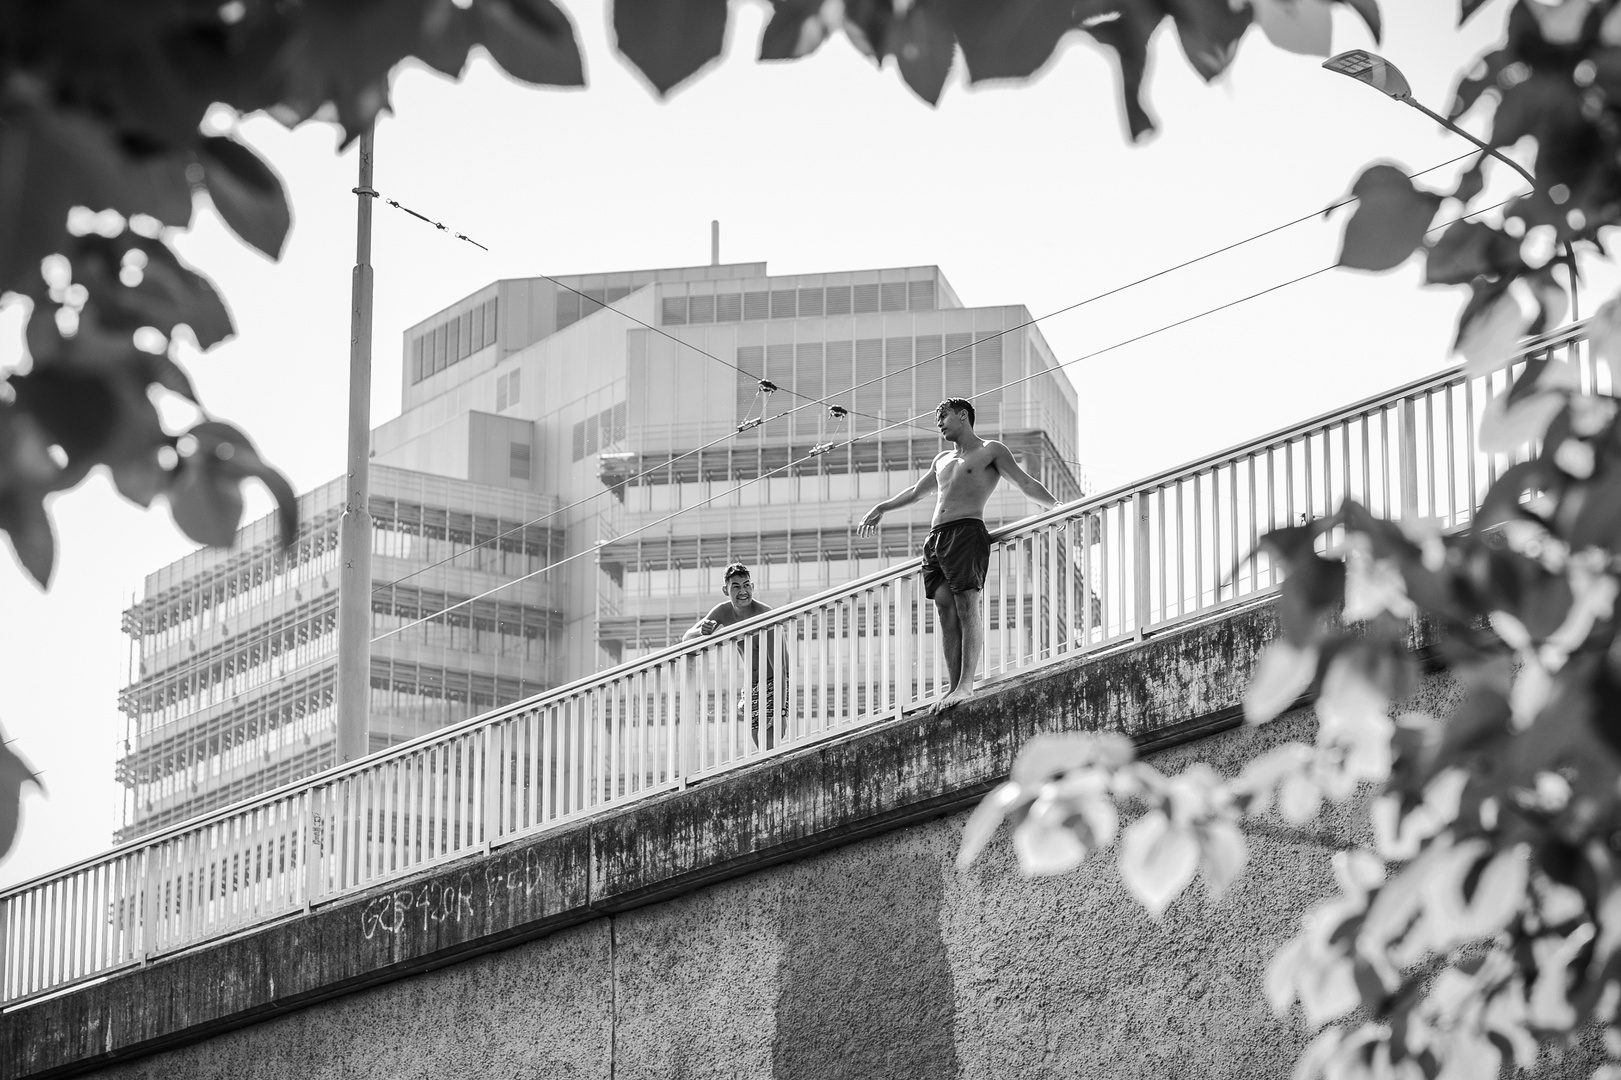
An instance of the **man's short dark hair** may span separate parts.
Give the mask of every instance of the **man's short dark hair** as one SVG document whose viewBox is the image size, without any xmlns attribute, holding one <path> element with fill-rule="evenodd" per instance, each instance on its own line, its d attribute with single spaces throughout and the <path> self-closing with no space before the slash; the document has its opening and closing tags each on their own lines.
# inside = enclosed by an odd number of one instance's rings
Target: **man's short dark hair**
<svg viewBox="0 0 1621 1080">
<path fill-rule="evenodd" d="M 967 398 L 953 397 L 940 402 L 937 411 L 937 419 L 943 418 L 947 411 L 957 411 L 966 412 L 971 428 L 975 421 L 975 412 L 973 404 Z"/>
<path fill-rule="evenodd" d="M 744 564 L 740 562 L 735 562 L 726 566 L 723 576 L 723 584 L 729 584 L 731 578 L 735 576 L 751 576 L 749 568 Z"/>
</svg>

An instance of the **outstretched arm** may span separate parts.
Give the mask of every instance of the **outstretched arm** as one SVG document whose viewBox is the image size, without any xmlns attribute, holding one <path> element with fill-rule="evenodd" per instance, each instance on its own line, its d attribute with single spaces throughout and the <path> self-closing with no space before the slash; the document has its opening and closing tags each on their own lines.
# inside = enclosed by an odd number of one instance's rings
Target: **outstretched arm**
<svg viewBox="0 0 1621 1080">
<path fill-rule="evenodd" d="M 1016 460 L 1006 445 L 998 441 L 991 441 L 990 444 L 995 454 L 994 462 L 999 474 L 1012 482 L 1028 497 L 1044 506 L 1050 507 L 1056 504 L 1057 500 L 1040 480 L 1027 473 Z"/>
<path fill-rule="evenodd" d="M 728 608 L 730 603 L 723 603 L 718 605 L 685 632 L 681 640 L 685 641 L 712 634 L 721 624 L 719 616 L 723 615 L 723 609 Z"/>
<path fill-rule="evenodd" d="M 858 535 L 867 535 L 876 533 L 880 519 L 888 511 L 910 505 L 938 487 L 938 482 L 932 463 L 930 468 L 908 489 L 874 506 L 863 519 L 858 528 Z"/>
</svg>

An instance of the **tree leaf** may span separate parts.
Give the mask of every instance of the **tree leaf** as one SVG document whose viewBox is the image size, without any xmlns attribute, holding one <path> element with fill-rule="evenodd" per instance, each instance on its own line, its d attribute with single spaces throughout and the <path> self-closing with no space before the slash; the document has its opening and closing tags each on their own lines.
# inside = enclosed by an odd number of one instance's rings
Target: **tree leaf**
<svg viewBox="0 0 1621 1080">
<path fill-rule="evenodd" d="M 1482 308 L 1471 311 L 1467 307 L 1460 321 L 1460 334 L 1456 348 L 1466 358 L 1465 373 L 1468 377 L 1477 377 L 1494 371 L 1510 361 L 1516 353 L 1518 344 L 1531 320 L 1512 291 L 1506 289 L 1495 290 L 1495 296 Z"/>
<path fill-rule="evenodd" d="M 1287 51 L 1326 58 L 1331 51 L 1332 23 L 1329 0 L 1252 0 L 1256 20 L 1272 44 Z"/>
<path fill-rule="evenodd" d="M 1029 76 L 1049 61 L 1060 39 L 1076 26 L 1076 5 L 1069 0 L 1003 0 L 997 3 L 985 3 L 980 0 L 943 0 L 935 6 L 961 47 L 971 82 Z"/>
<path fill-rule="evenodd" d="M 44 496 L 60 485 L 62 470 L 48 454 L 49 440 L 34 417 L 15 405 L 0 401 L 0 530 L 5 531 L 19 562 L 43 589 L 48 588 L 54 560 L 54 541 L 50 521 L 43 504 Z"/>
<path fill-rule="evenodd" d="M 1033 794 L 1016 783 L 1009 782 L 999 785 L 975 807 L 964 827 L 962 840 L 956 860 L 957 870 L 966 870 L 988 843 L 1010 810 L 1033 799 Z"/>
<path fill-rule="evenodd" d="M 206 137 L 200 141 L 196 156 L 203 168 L 205 184 L 217 210 L 235 234 L 273 259 L 279 259 L 291 224 L 291 214 L 281 182 L 273 170 L 246 146 L 224 137 Z"/>
<path fill-rule="evenodd" d="M 1199 863 L 1199 843 L 1188 829 L 1171 824 L 1163 811 L 1154 808 L 1128 827 L 1123 836 L 1119 863 L 1121 875 L 1130 891 L 1154 917 L 1158 918 L 1192 880 Z"/>
<path fill-rule="evenodd" d="M 417 58 L 435 69 L 455 79 L 459 79 L 465 68 L 468 54 L 478 35 L 478 28 L 482 13 L 478 8 L 466 9 L 452 3 L 439 3 L 431 6 L 424 12 L 424 23 L 414 51 Z"/>
<path fill-rule="evenodd" d="M 474 10 L 480 22 L 476 38 L 507 73 L 530 84 L 556 86 L 582 86 L 585 82 L 584 67 L 572 25 L 566 14 L 549 0 L 481 0 Z"/>
<path fill-rule="evenodd" d="M 1046 733 L 1033 736 L 1021 748 L 1012 766 L 1009 780 L 1024 789 L 1032 792 L 1041 785 L 1074 770 L 1094 765 L 1113 770 L 1135 759 L 1135 746 L 1128 737 L 1114 733 L 1073 732 L 1069 733 Z"/>
<path fill-rule="evenodd" d="M 189 225 L 193 201 L 180 156 L 145 156 L 136 161 L 103 121 L 72 110 L 56 108 L 42 80 L 19 73 L 8 79 L 5 123 L 0 125 L 0 157 L 17 173 L 0 188 L 0 293 L 11 289 L 29 296 L 38 284 L 40 259 L 68 248 L 67 214 L 76 204 L 99 210 L 111 208 L 124 214 L 147 213 L 170 225 Z"/>
<path fill-rule="evenodd" d="M 1497 275 L 1506 271 L 1515 272 L 1522 266 L 1517 259 L 1517 243 L 1512 246 L 1513 262 L 1503 261 L 1505 235 L 1485 223 L 1470 221 L 1456 221 L 1447 227 L 1427 255 L 1425 281 L 1429 284 L 1467 284 L 1482 275 Z"/>
<path fill-rule="evenodd" d="M 171 336 L 176 326 L 183 324 L 190 328 L 200 348 L 207 349 L 233 335 L 234 326 L 226 306 L 210 281 L 183 264 L 162 239 L 150 239 L 128 232 L 109 239 L 93 235 L 82 237 L 70 255 L 74 280 L 85 285 L 105 325 L 127 331 L 149 325 Z M 146 257 L 138 284 L 129 287 L 119 277 L 125 255 L 135 250 Z"/>
<path fill-rule="evenodd" d="M 1246 722 L 1257 724 L 1270 721 L 1294 704 L 1315 679 L 1318 665 L 1318 650 L 1313 647 L 1300 647 L 1285 641 L 1276 641 L 1266 647 L 1244 696 L 1243 706 Z"/>
<path fill-rule="evenodd" d="M 13 845 L 20 819 L 22 786 L 26 783 L 31 783 L 43 791 L 43 786 L 38 777 L 22 758 L 0 737 L 0 860 L 3 860 Z"/>
<path fill-rule="evenodd" d="M 955 38 L 949 27 L 931 14 L 929 8 L 921 4 L 914 4 L 894 27 L 892 46 L 901 73 L 908 86 L 922 99 L 932 105 L 937 103 L 954 59 Z"/>
<path fill-rule="evenodd" d="M 663 95 L 720 55 L 723 49 L 728 15 L 728 0 L 613 0 L 613 23 L 618 48 L 648 80 L 659 94 Z"/>
<path fill-rule="evenodd" d="M 1507 404 L 1508 398 L 1496 398 L 1486 410 L 1479 427 L 1478 444 L 1481 451 L 1488 453 L 1510 453 L 1542 438 L 1550 423 L 1565 408 L 1565 397 L 1557 393 L 1539 393 L 1521 401 Z"/>
<path fill-rule="evenodd" d="M 1185 57 L 1198 74 L 1208 82 L 1222 74 L 1230 65 L 1236 53 L 1238 42 L 1253 20 L 1252 9 L 1246 5 L 1206 3 L 1201 0 L 1169 0 L 1166 6 L 1174 23 Z"/>
<path fill-rule="evenodd" d="M 240 481 L 252 478 L 264 483 L 278 502 L 279 542 L 285 548 L 296 539 L 298 528 L 298 510 L 296 493 L 288 481 L 276 470 L 264 462 L 245 434 L 230 424 L 209 420 L 195 426 L 187 433 L 197 440 L 199 452 L 208 452 L 212 462 L 211 467 L 224 476 Z"/>
<path fill-rule="evenodd" d="M 192 539 L 207 546 L 227 548 L 233 545 L 242 516 L 243 504 L 239 478 L 227 474 L 217 467 L 215 456 L 200 449 L 182 459 L 175 479 L 166 492 L 175 523 Z"/>
<path fill-rule="evenodd" d="M 1441 195 L 1417 189 L 1405 174 L 1393 166 L 1381 164 L 1370 167 L 1357 179 L 1351 194 L 1360 201 L 1347 225 L 1338 263 L 1342 266 L 1378 272 L 1391 269 L 1399 265 L 1420 246 L 1441 201 Z"/>
<path fill-rule="evenodd" d="M 1089 847 L 1064 821 L 1067 809 L 1044 795 L 1035 801 L 1026 817 L 1014 830 L 1013 843 L 1021 871 L 1025 876 L 1052 876 L 1068 872 L 1080 864 L 1089 852 Z"/>
<path fill-rule="evenodd" d="M 1118 10 L 1118 17 L 1111 21 L 1083 22 L 1084 30 L 1097 41 L 1113 49 L 1119 62 L 1122 87 L 1122 105 L 1125 111 L 1129 136 L 1135 141 L 1154 131 L 1156 126 L 1153 119 L 1141 102 L 1142 84 L 1146 76 L 1148 60 L 1148 44 L 1161 18 L 1157 10 L 1138 4 L 1129 4 Z"/>
<path fill-rule="evenodd" d="M 43 504 L 44 490 L 21 487 L 0 491 L 0 529 L 6 533 L 17 559 L 42 589 L 48 589 L 54 561 L 54 537 L 50 521 Z"/>
<path fill-rule="evenodd" d="M 824 5 L 823 0 L 773 0 L 772 17 L 762 34 L 758 58 L 763 61 L 791 60 L 805 56 L 817 50 L 830 34 L 831 28 L 822 16 Z"/>
<path fill-rule="evenodd" d="M 1478 196 L 1484 188 L 1484 178 L 1482 164 L 1488 155 L 1483 151 L 1460 177 L 1452 196 L 1465 206 Z"/>
<path fill-rule="evenodd" d="M 1219 899 L 1241 872 L 1247 860 L 1247 847 L 1241 831 L 1235 822 L 1227 820 L 1217 820 L 1200 829 L 1201 870 L 1213 899 Z"/>
</svg>

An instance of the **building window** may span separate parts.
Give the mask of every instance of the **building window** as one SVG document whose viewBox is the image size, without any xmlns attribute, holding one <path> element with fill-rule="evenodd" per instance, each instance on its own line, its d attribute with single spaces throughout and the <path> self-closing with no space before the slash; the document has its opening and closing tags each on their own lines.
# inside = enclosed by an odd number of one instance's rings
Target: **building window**
<svg viewBox="0 0 1621 1080">
<path fill-rule="evenodd" d="M 973 355 L 970 350 L 972 335 L 968 333 L 954 333 L 945 335 L 944 347 L 945 361 L 945 379 L 942 396 L 949 397 L 970 397 L 973 392 Z"/>
<path fill-rule="evenodd" d="M 663 297 L 661 306 L 662 314 L 661 322 L 666 325 L 684 325 L 687 321 L 687 310 L 688 302 L 686 297 Z"/>
<path fill-rule="evenodd" d="M 688 318 L 691 323 L 710 323 L 714 321 L 715 298 L 711 296 L 694 296 L 689 299 L 689 311 Z"/>
<path fill-rule="evenodd" d="M 626 403 L 622 402 L 573 425 L 573 460 L 578 461 L 587 456 L 618 443 L 628 435 L 628 411 Z"/>
<path fill-rule="evenodd" d="M 510 446 L 510 456 L 509 473 L 512 478 L 526 481 L 531 478 L 531 448 L 529 444 L 513 442 Z"/>
<path fill-rule="evenodd" d="M 801 317 L 821 317 L 824 312 L 824 290 L 820 288 L 807 288 L 799 288 L 798 295 L 798 312 Z"/>
<path fill-rule="evenodd" d="M 560 330 L 579 320 L 579 297 L 575 292 L 560 288 L 556 295 L 556 328 Z"/>
<path fill-rule="evenodd" d="M 796 317 L 796 290 L 792 289 L 771 290 L 770 299 L 771 318 L 775 319 Z"/>
<path fill-rule="evenodd" d="M 906 311 L 908 298 L 907 283 L 906 282 L 881 284 L 881 310 L 886 312 Z"/>
<path fill-rule="evenodd" d="M 850 314 L 852 310 L 852 293 L 851 286 L 828 286 L 825 291 L 825 314 L 830 316 Z"/>
<path fill-rule="evenodd" d="M 769 307 L 768 294 L 763 291 L 758 292 L 746 292 L 743 296 L 743 320 L 749 320 L 765 319 L 769 316 Z"/>
<path fill-rule="evenodd" d="M 487 345 L 494 345 L 498 339 L 498 297 L 489 300 L 483 305 L 484 333 L 484 340 Z"/>
<path fill-rule="evenodd" d="M 718 295 L 716 301 L 716 322 L 731 322 L 740 321 L 742 316 L 742 298 L 740 294 Z"/>
<path fill-rule="evenodd" d="M 412 383 L 420 382 L 424 375 L 423 367 L 424 355 L 424 336 L 417 336 L 412 343 Z"/>
<path fill-rule="evenodd" d="M 931 281 L 910 281 L 907 286 L 908 293 L 907 306 L 909 310 L 933 310 L 936 306 L 935 282 Z"/>
<path fill-rule="evenodd" d="M 506 374 L 499 376 L 496 381 L 496 399 L 495 410 L 499 412 L 519 402 L 519 398 L 521 370 L 514 370 Z"/>
<path fill-rule="evenodd" d="M 853 287 L 853 309 L 856 314 L 871 313 L 879 312 L 879 286 L 875 284 L 859 285 Z"/>
</svg>

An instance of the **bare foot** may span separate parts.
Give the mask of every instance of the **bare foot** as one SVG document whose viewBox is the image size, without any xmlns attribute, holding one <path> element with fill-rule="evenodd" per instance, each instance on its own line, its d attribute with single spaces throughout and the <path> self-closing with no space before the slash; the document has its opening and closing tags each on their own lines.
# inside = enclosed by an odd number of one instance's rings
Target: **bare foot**
<svg viewBox="0 0 1621 1080">
<path fill-rule="evenodd" d="M 973 689 L 958 688 L 949 692 L 938 701 L 933 710 L 933 715 L 939 715 L 961 703 L 970 699 L 973 695 Z"/>
</svg>

